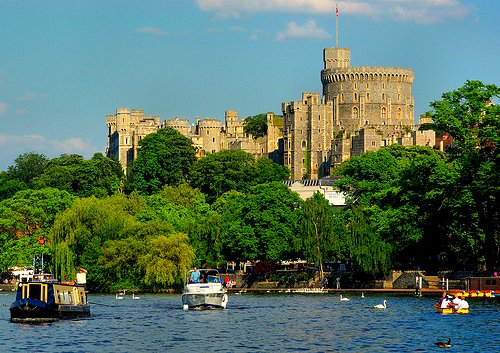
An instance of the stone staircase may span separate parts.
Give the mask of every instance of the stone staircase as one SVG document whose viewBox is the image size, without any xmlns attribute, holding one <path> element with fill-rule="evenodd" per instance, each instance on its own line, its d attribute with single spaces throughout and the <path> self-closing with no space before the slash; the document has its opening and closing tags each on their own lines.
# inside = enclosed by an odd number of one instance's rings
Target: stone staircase
<svg viewBox="0 0 500 353">
<path fill-rule="evenodd" d="M 430 289 L 441 289 L 442 287 L 441 280 L 442 279 L 437 276 L 424 276 L 424 281 L 427 282 L 429 290 Z"/>
</svg>

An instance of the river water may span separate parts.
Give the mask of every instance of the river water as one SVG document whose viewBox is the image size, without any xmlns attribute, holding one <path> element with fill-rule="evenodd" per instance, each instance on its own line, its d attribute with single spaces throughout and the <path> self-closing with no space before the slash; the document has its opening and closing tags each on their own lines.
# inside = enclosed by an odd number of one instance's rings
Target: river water
<svg viewBox="0 0 500 353">
<path fill-rule="evenodd" d="M 110 295 L 89 295 L 89 301 L 93 303 L 91 318 L 79 320 L 68 320 L 47 324 L 34 325 L 9 323 L 9 309 L 15 294 L 2 292 L 0 296 L 0 352 L 256 352 L 423 352 L 442 351 L 432 343 L 452 338 L 452 352 L 500 352 L 500 298 L 469 299 L 471 313 L 467 315 L 446 315 L 434 313 L 433 305 L 437 298 L 372 294 L 367 294 L 362 298 L 357 294 L 345 292 L 351 301 L 340 301 L 337 294 L 230 294 L 227 310 L 183 311 L 180 295 L 165 295 L 143 294 L 135 301 L 128 293 L 122 301 Z M 388 301 L 388 309 L 376 309 L 373 305 L 382 303 L 384 298 Z"/>
</svg>

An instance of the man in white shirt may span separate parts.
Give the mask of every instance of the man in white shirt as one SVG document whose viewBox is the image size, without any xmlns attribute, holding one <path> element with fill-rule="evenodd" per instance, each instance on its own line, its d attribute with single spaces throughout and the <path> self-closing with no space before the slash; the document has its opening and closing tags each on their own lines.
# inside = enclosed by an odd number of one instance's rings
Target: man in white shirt
<svg viewBox="0 0 500 353">
<path fill-rule="evenodd" d="M 469 307 L 469 305 L 467 301 L 466 301 L 464 296 L 462 296 L 461 299 L 460 303 L 458 305 L 457 309 L 468 309 Z"/>
<path fill-rule="evenodd" d="M 445 297 L 441 302 L 441 308 L 448 308 L 450 303 L 451 303 L 449 299 L 447 298 L 449 297 Z"/>
</svg>

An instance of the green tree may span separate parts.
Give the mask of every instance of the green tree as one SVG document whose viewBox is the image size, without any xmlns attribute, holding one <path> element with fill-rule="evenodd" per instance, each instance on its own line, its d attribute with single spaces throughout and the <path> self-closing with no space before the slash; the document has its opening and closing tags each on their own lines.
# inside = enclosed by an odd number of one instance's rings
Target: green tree
<svg viewBox="0 0 500 353">
<path fill-rule="evenodd" d="M 7 172 L 8 177 L 12 180 L 15 179 L 19 180 L 23 182 L 30 187 L 33 179 L 43 174 L 50 160 L 44 155 L 33 152 L 29 152 L 18 156 L 15 160 L 15 164 L 8 167 Z"/>
<path fill-rule="evenodd" d="M 131 184 L 134 190 L 144 194 L 152 194 L 160 191 L 164 185 L 177 185 L 187 180 L 190 171 L 196 159 L 195 154 L 195 150 L 191 140 L 172 128 L 164 128 L 153 134 L 148 135 L 139 142 L 140 147 L 138 155 L 132 166 Z"/>
<path fill-rule="evenodd" d="M 259 114 L 254 116 L 248 117 L 243 120 L 243 124 L 244 132 L 251 135 L 255 138 L 263 137 L 263 136 L 267 135 L 267 114 Z"/>
<path fill-rule="evenodd" d="M 191 172 L 191 185 L 207 195 L 207 202 L 212 203 L 219 197 L 226 192 L 232 190 L 237 190 L 243 192 L 247 192 L 249 188 L 258 184 L 276 181 L 281 181 L 288 178 L 288 171 L 283 167 L 271 161 L 267 158 L 261 158 L 256 161 L 251 154 L 240 150 L 224 150 L 199 159 L 195 164 Z"/>
<path fill-rule="evenodd" d="M 500 97 L 500 87 L 490 84 L 485 84 L 479 81 L 466 81 L 463 87 L 443 94 L 441 100 L 430 103 L 433 110 L 430 114 L 437 128 L 451 134 L 454 139 L 453 146 L 448 152 L 461 176 L 452 191 L 454 198 L 452 211 L 454 221 L 452 225 L 454 236 L 473 246 L 477 257 L 477 267 L 492 270 L 500 265 L 500 225 L 498 201 L 500 186 L 499 158 L 500 128 L 500 107 L 494 104 L 493 99 Z"/>
<path fill-rule="evenodd" d="M 297 233 L 297 214 L 302 202 L 299 196 L 282 183 L 261 184 L 251 187 L 247 194 L 231 191 L 225 194 L 215 202 L 212 208 L 220 214 L 222 221 L 222 252 L 227 261 L 256 260 L 278 260 L 297 256 L 296 250 L 298 242 Z"/>
<path fill-rule="evenodd" d="M 341 254 L 340 245 L 343 225 L 340 220 L 336 216 L 334 210 L 321 193 L 317 192 L 305 201 L 300 213 L 299 223 L 300 225 L 301 247 L 307 259 L 319 266 L 320 272 L 320 279 L 322 280 L 324 276 L 323 265 L 325 261 L 334 258 L 339 258 Z"/>
<path fill-rule="evenodd" d="M 391 261 L 393 246 L 389 243 L 383 240 L 374 227 L 373 227 L 361 208 L 357 206 L 353 208 L 348 227 L 348 244 L 349 254 L 352 261 L 354 270 L 359 273 L 373 275 L 379 277 L 387 274 L 392 267 L 392 261 Z"/>
<path fill-rule="evenodd" d="M 16 192 L 29 188 L 26 183 L 18 179 L 12 179 L 8 176 L 7 172 L 3 171 L 4 172 L 0 172 L 0 201 L 14 196 Z"/>
<path fill-rule="evenodd" d="M 74 198 L 66 192 L 55 189 L 29 190 L 21 190 L 13 197 L 0 202 L 0 272 L 5 273 L 8 268 L 14 266 L 27 266 L 31 265 L 34 255 L 51 255 L 51 249 L 47 240 L 49 232 L 53 225 L 57 214 L 70 206 L 73 202 Z"/>
<path fill-rule="evenodd" d="M 100 153 L 96 153 L 90 160 L 86 160 L 81 156 L 75 154 L 69 155 L 61 155 L 60 157 L 52 159 L 48 164 L 44 173 L 33 179 L 33 185 L 37 188 L 52 187 L 67 191 L 77 196 L 84 197 L 95 196 L 101 198 L 112 194 L 119 190 L 124 179 L 123 172 L 118 162 L 112 160 L 104 156 Z"/>
</svg>

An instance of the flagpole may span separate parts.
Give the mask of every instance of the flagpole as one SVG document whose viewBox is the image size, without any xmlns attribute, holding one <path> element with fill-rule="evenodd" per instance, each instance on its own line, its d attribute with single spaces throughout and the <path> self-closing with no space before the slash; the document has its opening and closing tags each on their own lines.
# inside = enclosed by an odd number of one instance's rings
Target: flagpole
<svg viewBox="0 0 500 353">
<path fill-rule="evenodd" d="M 338 48 L 338 14 L 339 16 L 338 8 L 338 4 L 336 4 L 336 48 Z"/>
</svg>

